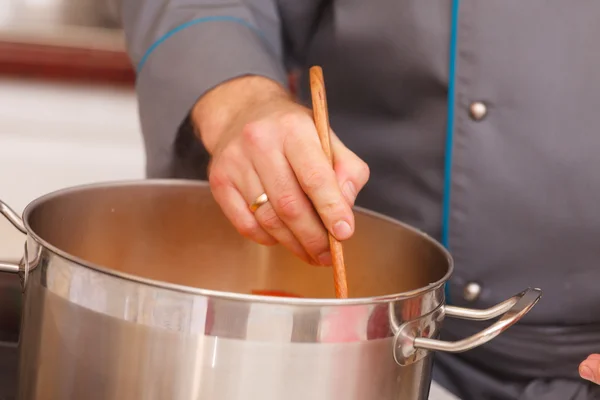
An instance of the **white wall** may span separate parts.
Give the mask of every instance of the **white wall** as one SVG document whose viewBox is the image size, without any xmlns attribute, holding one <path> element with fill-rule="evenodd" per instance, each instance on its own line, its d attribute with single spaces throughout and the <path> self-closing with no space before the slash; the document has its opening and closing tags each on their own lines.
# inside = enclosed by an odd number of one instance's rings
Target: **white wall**
<svg viewBox="0 0 600 400">
<path fill-rule="evenodd" d="M 0 78 L 0 198 L 19 213 L 33 199 L 48 192 L 70 186 L 101 181 L 143 178 L 145 161 L 142 139 L 139 126 L 135 94 L 132 89 L 84 85 L 37 82 Z M 0 217 L 0 259 L 20 257 L 22 249 L 22 237 Z"/>
</svg>

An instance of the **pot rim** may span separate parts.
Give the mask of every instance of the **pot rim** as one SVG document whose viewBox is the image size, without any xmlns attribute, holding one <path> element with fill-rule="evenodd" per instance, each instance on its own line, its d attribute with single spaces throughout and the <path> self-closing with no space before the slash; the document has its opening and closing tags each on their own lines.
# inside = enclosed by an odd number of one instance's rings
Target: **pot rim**
<svg viewBox="0 0 600 400">
<path fill-rule="evenodd" d="M 36 242 L 62 258 L 79 266 L 118 278 L 127 280 L 150 286 L 193 295 L 237 301 L 247 301 L 265 303 L 276 305 L 311 306 L 323 306 L 321 307 L 364 305 L 397 301 L 415 297 L 440 287 L 449 280 L 454 268 L 453 260 L 449 252 L 437 241 L 425 233 L 409 225 L 388 216 L 357 206 L 353 207 L 354 211 L 362 214 L 380 219 L 386 222 L 402 226 L 421 236 L 445 255 L 448 263 L 448 269 L 442 278 L 423 287 L 411 291 L 379 296 L 342 299 L 330 298 L 293 298 L 246 294 L 198 288 L 182 285 L 169 283 L 117 271 L 107 267 L 93 263 L 72 255 L 51 244 L 37 234 L 31 227 L 28 219 L 35 208 L 52 199 L 72 193 L 95 188 L 109 188 L 129 186 L 184 186 L 210 188 L 207 181 L 182 179 L 166 179 L 140 179 L 108 181 L 73 186 L 53 191 L 36 198 L 27 205 L 23 212 L 23 222 L 27 232 Z"/>
</svg>

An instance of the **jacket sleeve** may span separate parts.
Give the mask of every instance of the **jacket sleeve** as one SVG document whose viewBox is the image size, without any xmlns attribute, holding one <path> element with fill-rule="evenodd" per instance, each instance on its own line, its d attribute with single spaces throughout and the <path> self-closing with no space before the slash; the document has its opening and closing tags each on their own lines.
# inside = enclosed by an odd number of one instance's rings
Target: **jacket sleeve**
<svg viewBox="0 0 600 400">
<path fill-rule="evenodd" d="M 129 55 L 137 71 L 136 86 L 140 119 L 146 147 L 147 173 L 150 177 L 174 177 L 174 163 L 177 163 L 176 142 L 180 134 L 190 136 L 191 129 L 186 122 L 190 110 L 199 97 L 222 82 L 244 75 L 261 75 L 287 85 L 284 69 L 280 20 L 275 0 L 121 0 L 121 14 Z M 188 137 L 180 139 L 191 147 L 200 146 L 199 142 Z M 182 149 L 191 157 L 202 149 Z"/>
</svg>

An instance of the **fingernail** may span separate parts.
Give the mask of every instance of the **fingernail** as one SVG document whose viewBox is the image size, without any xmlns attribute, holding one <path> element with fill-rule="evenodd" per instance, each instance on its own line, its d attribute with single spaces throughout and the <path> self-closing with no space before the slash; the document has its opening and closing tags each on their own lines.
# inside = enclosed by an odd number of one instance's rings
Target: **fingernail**
<svg viewBox="0 0 600 400">
<path fill-rule="evenodd" d="M 335 237 L 339 240 L 343 240 L 347 239 L 351 236 L 352 232 L 352 230 L 349 224 L 345 221 L 340 221 L 335 224 L 333 228 Z"/>
<path fill-rule="evenodd" d="M 345 183 L 343 187 L 343 191 L 344 195 L 349 203 L 353 205 L 356 199 L 357 195 L 357 191 L 355 185 L 350 181 L 349 181 Z"/>
<path fill-rule="evenodd" d="M 593 381 L 594 379 L 593 373 L 591 369 L 589 367 L 585 366 L 581 366 L 579 369 L 580 375 L 583 379 L 585 379 L 589 381 Z"/>
<path fill-rule="evenodd" d="M 327 251 L 318 256 L 318 261 L 321 266 L 331 266 L 332 262 L 331 252 Z"/>
</svg>

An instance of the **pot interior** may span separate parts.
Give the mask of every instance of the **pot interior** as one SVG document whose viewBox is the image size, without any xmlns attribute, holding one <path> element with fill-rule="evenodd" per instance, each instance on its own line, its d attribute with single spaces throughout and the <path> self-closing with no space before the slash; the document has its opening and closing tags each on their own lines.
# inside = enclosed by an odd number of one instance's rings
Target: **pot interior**
<svg viewBox="0 0 600 400">
<path fill-rule="evenodd" d="M 26 209 L 25 218 L 30 230 L 50 246 L 92 264 L 144 278 L 198 288 L 249 294 L 254 290 L 278 290 L 313 298 L 334 298 L 332 272 L 330 268 L 313 266 L 303 263 L 281 246 L 265 247 L 241 237 L 224 216 L 205 182 L 148 181 L 88 186 L 56 192 L 37 200 Z M 450 257 L 437 243 L 405 225 L 359 210 L 356 214 L 356 233 L 344 246 L 350 297 L 374 297 L 416 290 L 442 279 L 450 268 Z"/>
</svg>

